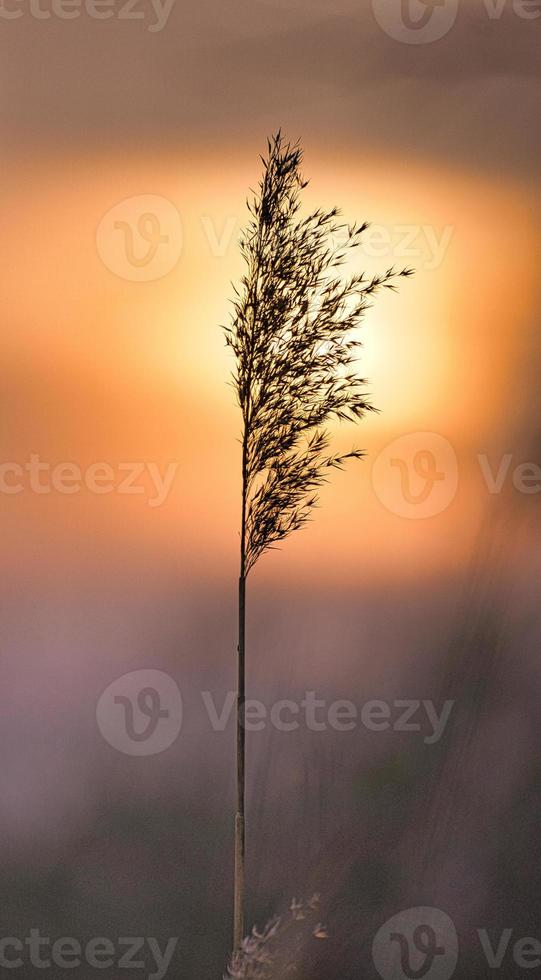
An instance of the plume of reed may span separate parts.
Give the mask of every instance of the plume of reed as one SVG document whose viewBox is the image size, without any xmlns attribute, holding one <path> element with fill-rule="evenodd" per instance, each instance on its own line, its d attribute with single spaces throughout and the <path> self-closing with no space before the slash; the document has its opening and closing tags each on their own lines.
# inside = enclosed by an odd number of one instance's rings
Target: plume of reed
<svg viewBox="0 0 541 980">
<path fill-rule="evenodd" d="M 238 949 L 243 935 L 245 829 L 244 824 L 245 742 L 244 730 L 246 578 L 260 557 L 306 523 L 318 498 L 318 491 L 333 469 L 341 469 L 347 460 L 364 456 L 356 447 L 344 455 L 331 452 L 328 424 L 334 420 L 357 422 L 373 408 L 368 399 L 365 380 L 356 372 L 356 361 L 361 343 L 356 332 L 377 291 L 395 288 L 400 277 L 411 275 L 411 271 L 390 269 L 371 278 L 360 272 L 345 276 L 341 267 L 360 244 L 367 224 L 344 224 L 336 208 L 301 215 L 301 191 L 308 185 L 301 173 L 302 149 L 285 141 L 280 131 L 268 143 L 259 189 L 247 203 L 250 219 L 239 243 L 246 268 L 235 294 L 232 324 L 225 328 L 226 340 L 235 355 L 234 385 L 242 415 L 242 496 L 239 594 L 238 696 L 237 701 L 237 810 L 236 814 L 234 948 Z"/>
<path fill-rule="evenodd" d="M 311 943 L 326 938 L 327 934 L 325 927 L 319 922 L 319 895 L 314 895 L 310 900 L 304 901 L 293 900 L 287 914 L 273 918 L 261 931 L 254 927 L 250 935 L 243 940 L 240 949 L 234 954 L 224 980 L 280 980 L 287 977 L 299 977 L 303 975 L 303 964 Z"/>
</svg>

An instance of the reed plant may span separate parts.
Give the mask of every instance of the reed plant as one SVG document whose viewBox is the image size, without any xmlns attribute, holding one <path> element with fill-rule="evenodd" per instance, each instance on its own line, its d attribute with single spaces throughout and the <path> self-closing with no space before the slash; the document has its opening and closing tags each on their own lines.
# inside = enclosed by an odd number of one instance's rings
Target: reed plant
<svg viewBox="0 0 541 980">
<path fill-rule="evenodd" d="M 409 276 L 412 270 L 391 268 L 371 278 L 361 271 L 346 275 L 344 267 L 361 243 L 367 224 L 344 224 L 337 208 L 301 215 L 301 195 L 307 184 L 301 172 L 302 150 L 298 144 L 290 145 L 279 131 L 268 143 L 259 188 L 247 202 L 250 218 L 239 243 L 246 268 L 234 296 L 232 322 L 224 330 L 235 359 L 233 379 L 242 418 L 240 566 L 238 588 L 238 678 L 236 728 L 237 736 L 237 800 L 235 824 L 234 917 L 234 949 L 239 951 L 244 933 L 245 878 L 245 815 L 246 581 L 262 555 L 307 523 L 317 502 L 319 488 L 350 459 L 361 459 L 364 453 L 355 447 L 345 454 L 333 453 L 328 425 L 335 420 L 358 422 L 373 408 L 356 364 L 361 343 L 357 330 L 378 291 L 395 289 L 400 277 Z"/>
</svg>

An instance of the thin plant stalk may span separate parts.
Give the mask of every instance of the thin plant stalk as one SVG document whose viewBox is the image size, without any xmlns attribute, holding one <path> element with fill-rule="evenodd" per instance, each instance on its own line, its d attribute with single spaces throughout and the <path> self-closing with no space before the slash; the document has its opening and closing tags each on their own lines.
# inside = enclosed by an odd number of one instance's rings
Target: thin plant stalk
<svg viewBox="0 0 541 980">
<path fill-rule="evenodd" d="M 269 142 L 258 191 L 247 203 L 251 219 L 239 242 L 246 269 L 235 295 L 232 325 L 225 328 L 226 340 L 236 356 L 233 381 L 242 415 L 242 497 L 238 599 L 238 672 L 236 725 L 237 795 L 235 829 L 234 907 L 233 949 L 239 951 L 244 936 L 246 827 L 245 818 L 246 756 L 245 721 L 246 671 L 246 579 L 259 558 L 307 522 L 318 499 L 317 490 L 328 481 L 331 469 L 341 469 L 348 458 L 360 459 L 364 454 L 355 448 L 343 455 L 329 454 L 330 436 L 326 426 L 331 420 L 359 422 L 373 407 L 366 396 L 366 382 L 355 369 L 360 341 L 355 333 L 371 303 L 372 295 L 382 289 L 395 289 L 397 277 L 411 275 L 411 270 L 390 270 L 371 278 L 360 272 L 345 278 L 341 269 L 369 225 L 348 225 L 338 221 L 339 209 L 314 211 L 305 218 L 300 217 L 300 194 L 307 184 L 300 174 L 301 147 L 287 143 L 279 131 Z"/>
</svg>

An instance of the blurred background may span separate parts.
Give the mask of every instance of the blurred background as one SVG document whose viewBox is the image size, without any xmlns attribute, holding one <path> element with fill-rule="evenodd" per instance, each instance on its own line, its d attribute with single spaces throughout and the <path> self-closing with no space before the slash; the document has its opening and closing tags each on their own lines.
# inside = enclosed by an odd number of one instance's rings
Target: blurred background
<svg viewBox="0 0 541 980">
<path fill-rule="evenodd" d="M 368 457 L 325 488 L 315 522 L 260 563 L 249 582 L 248 692 L 269 707 L 281 698 L 368 701 L 416 699 L 455 703 L 442 738 L 430 745 L 419 732 L 309 730 L 252 732 L 248 739 L 248 920 L 261 925 L 296 898 L 319 892 L 329 938 L 306 951 L 305 974 L 317 979 L 376 977 L 370 947 L 377 928 L 398 911 L 419 905 L 443 909 L 455 922 L 462 949 L 456 976 L 493 977 L 476 932 L 486 928 L 495 948 L 504 927 L 514 931 L 500 970 L 507 980 L 525 974 L 511 953 L 516 939 L 541 936 L 539 885 L 539 635 L 541 444 L 540 427 L 539 126 L 541 7 L 462 0 L 435 37 L 407 30 L 396 1 L 250 0 L 93 5 L 6 0 L 1 12 L 2 262 L 2 631 L 1 937 L 98 937 L 179 937 L 168 975 L 188 980 L 222 975 L 230 946 L 234 791 L 234 729 L 213 730 L 200 692 L 209 691 L 219 707 L 235 685 L 240 418 L 229 382 L 232 364 L 219 327 L 230 318 L 231 283 L 243 272 L 237 246 L 249 188 L 256 185 L 266 138 L 279 127 L 305 149 L 306 207 L 339 205 L 346 219 L 373 222 L 357 261 L 369 272 L 412 265 L 417 275 L 375 303 L 364 324 L 362 370 L 380 414 L 335 434 L 338 445 L 363 447 Z M 183 725 L 172 745 L 149 756 L 133 756 L 106 742 L 95 717 L 98 701 L 112 682 L 138 669 L 165 671 L 183 692 Z M 418 25 L 443 10 L 412 0 L 410 12 Z M 16 976 L 34 978 L 38 971 L 23 953 Z M 121 975 L 146 978 L 153 970 L 149 967 L 127 967 Z M 85 964 L 70 972 L 86 980 L 97 972 Z"/>
</svg>

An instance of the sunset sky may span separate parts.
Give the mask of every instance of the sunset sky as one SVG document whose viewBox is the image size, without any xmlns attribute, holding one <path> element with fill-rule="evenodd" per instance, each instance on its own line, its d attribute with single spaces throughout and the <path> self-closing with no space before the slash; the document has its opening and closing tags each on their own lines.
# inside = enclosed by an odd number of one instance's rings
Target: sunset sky
<svg viewBox="0 0 541 980">
<path fill-rule="evenodd" d="M 155 855 L 145 835 L 106 851 L 141 806 L 178 822 L 179 846 L 192 854 L 193 814 L 204 824 L 202 799 L 233 792 L 232 756 L 227 742 L 206 741 L 197 714 L 187 737 L 149 767 L 128 767 L 96 734 L 95 705 L 102 691 L 125 671 L 158 666 L 185 684 L 193 707 L 202 683 L 225 690 L 233 681 L 240 508 L 240 416 L 229 381 L 233 365 L 219 325 L 229 322 L 233 283 L 243 272 L 237 244 L 246 216 L 245 197 L 258 182 L 266 138 L 278 129 L 304 146 L 305 208 L 339 206 L 346 221 L 372 222 L 356 261 L 369 273 L 409 265 L 416 275 L 376 301 L 364 322 L 361 370 L 380 414 L 332 432 L 339 447 L 362 447 L 367 456 L 325 487 L 312 524 L 262 561 L 249 581 L 250 680 L 263 690 L 318 683 L 365 696 L 420 678 L 420 689 L 444 655 L 481 550 L 514 591 L 513 623 L 530 606 L 539 569 L 538 539 L 532 530 L 539 497 L 519 467 L 541 465 L 539 417 L 540 199 L 539 191 L 540 17 L 523 18 L 509 1 L 461 0 L 453 27 L 433 44 L 403 44 L 384 32 L 373 10 L 395 0 L 239 0 L 165 4 L 138 0 L 139 19 L 122 18 L 120 0 L 109 18 L 48 15 L 54 0 L 39 0 L 11 19 L 1 16 L 0 113 L 3 176 L 0 209 L 3 246 L 0 352 L 2 365 L 2 565 L 6 600 L 2 684 L 11 693 L 0 735 L 7 745 L 9 786 L 0 810 L 9 875 L 29 866 L 47 893 L 50 874 L 74 861 L 85 930 L 97 909 L 130 930 L 129 903 L 140 899 L 130 873 L 134 861 L 151 917 L 184 905 L 167 870 L 153 876 Z M 49 475 L 58 466 L 83 474 L 76 491 L 34 491 L 26 469 L 37 456 Z M 434 458 L 438 476 L 431 504 L 407 503 L 404 487 L 420 500 L 424 478 L 412 476 L 416 456 Z M 277 756 L 253 785 L 274 800 L 286 795 Z M 89 489 L 84 475 L 103 466 L 112 483 L 106 493 Z M 505 749 L 507 731 L 495 724 L 484 743 L 487 754 Z M 120 492 L 122 474 L 135 465 L 141 473 L 139 493 Z M 518 770 L 510 754 L 502 763 L 502 796 Z M 208 816 L 209 861 L 220 859 L 220 841 Z M 487 545 L 487 526 L 493 532 L 502 568 Z M 516 646 L 533 663 L 531 636 Z M 261 839 L 272 849 L 272 834 L 261 816 Z M 128 910 L 112 896 L 121 879 Z M 99 890 L 112 866 L 111 896 Z M 191 930 L 198 913 L 191 907 L 183 928 Z M 162 498 L 154 480 L 170 473 Z M 155 237 L 155 265 L 144 261 Z"/>
<path fill-rule="evenodd" d="M 84 468 L 101 461 L 117 464 L 150 459 L 163 470 L 178 462 L 170 493 L 160 507 L 149 508 L 144 495 L 22 494 L 4 498 L 10 515 L 8 539 L 16 553 L 41 541 L 43 562 L 54 536 L 56 553 L 71 548 L 74 528 L 83 541 L 100 541 L 105 553 L 129 543 L 174 556 L 188 555 L 203 576 L 235 558 L 238 521 L 239 418 L 232 389 L 226 385 L 233 367 L 219 327 L 229 317 L 231 286 L 242 270 L 236 245 L 245 214 L 244 196 L 258 178 L 257 154 L 264 144 L 262 132 L 251 142 L 198 149 L 163 147 L 153 155 L 99 154 L 95 148 L 43 155 L 38 169 L 20 159 L 8 187 L 3 224 L 9 249 L 2 315 L 8 327 L 2 334 L 3 359 L 9 374 L 7 397 L 5 458 L 24 464 L 32 451 L 52 465 L 69 460 Z M 540 213 L 526 180 L 413 156 L 393 160 L 392 152 L 331 149 L 313 137 L 306 140 L 307 206 L 340 204 L 346 218 L 373 221 L 356 260 L 370 273 L 394 264 L 416 268 L 415 278 L 402 284 L 399 295 L 381 297 L 367 316 L 362 334 L 365 346 L 360 366 L 381 414 L 367 419 L 359 432 L 336 431 L 340 445 L 356 444 L 367 450 L 367 460 L 334 481 L 315 524 L 289 544 L 278 574 L 321 575 L 337 550 L 348 576 L 363 578 L 362 549 L 370 549 L 372 573 L 399 574 L 403 558 L 425 574 L 464 560 L 481 516 L 486 491 L 476 454 L 486 453 L 495 469 L 516 424 L 527 374 L 538 285 L 536 248 Z M 369 482 L 373 460 L 388 443 L 411 432 L 437 433 L 451 443 L 461 462 L 458 495 L 448 510 L 425 521 L 405 520 L 384 508 Z M 159 195 L 177 209 L 182 229 L 170 244 L 173 268 L 154 282 L 129 281 L 111 271 L 101 259 L 96 237 L 100 222 L 116 204 L 143 194 Z M 105 226 L 105 244 L 118 242 L 119 230 Z M 33 530 L 25 545 L 20 532 L 30 521 Z M 509 399 L 510 386 L 520 397 Z"/>
</svg>

